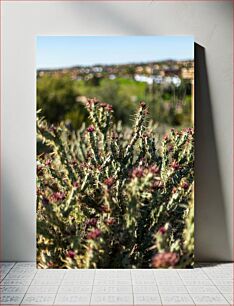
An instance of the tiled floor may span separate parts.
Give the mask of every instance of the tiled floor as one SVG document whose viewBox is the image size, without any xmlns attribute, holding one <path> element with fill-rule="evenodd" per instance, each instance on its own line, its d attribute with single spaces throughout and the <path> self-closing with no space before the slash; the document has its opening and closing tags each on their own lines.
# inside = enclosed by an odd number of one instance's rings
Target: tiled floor
<svg viewBox="0 0 234 306">
<path fill-rule="evenodd" d="M 233 305 L 233 264 L 229 263 L 223 264 L 197 264 L 196 268 L 192 270 L 78 270 L 37 270 L 34 263 L 15 263 L 6 262 L 0 263 L 1 269 L 1 284 L 0 305 L 10 304 L 35 305 L 128 305 Z"/>
</svg>

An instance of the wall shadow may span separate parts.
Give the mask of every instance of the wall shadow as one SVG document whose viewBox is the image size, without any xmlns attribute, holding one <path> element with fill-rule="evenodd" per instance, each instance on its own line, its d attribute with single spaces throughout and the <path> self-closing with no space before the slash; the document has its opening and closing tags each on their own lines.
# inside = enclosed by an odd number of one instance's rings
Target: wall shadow
<svg viewBox="0 0 234 306">
<path fill-rule="evenodd" d="M 209 83 L 206 66 L 205 53 L 205 49 L 201 46 L 195 43 L 195 108 L 196 142 L 195 148 L 196 150 L 196 160 L 195 167 L 196 175 L 195 198 L 195 253 L 196 261 L 213 262 L 227 261 L 227 259 L 232 258 L 232 248 L 227 225 L 224 193 L 222 187 L 222 181 L 219 166 L 217 147 L 214 130 L 214 124 L 212 112 L 212 106 L 209 88 Z M 117 10 L 115 7 L 106 5 L 100 10 L 97 2 L 92 8 L 99 17 L 105 19 L 106 24 L 110 25 L 110 29 L 112 24 L 118 24 L 118 29 L 115 35 L 120 35 L 124 32 L 124 35 L 155 35 L 160 32 L 160 28 L 151 27 L 150 31 L 148 27 L 143 27 L 141 22 L 133 18 L 128 14 L 123 14 L 121 10 Z M 78 4 L 71 4 L 70 9 L 71 15 L 75 16 L 80 7 Z M 89 7 L 81 6 L 84 12 L 83 17 L 90 13 Z M 103 33 L 103 27 L 95 27 L 95 33 Z M 159 5 L 155 2 L 148 2 L 149 9 L 152 5 Z M 178 9 L 177 14 L 182 11 Z M 109 30 L 115 32 L 116 30 Z"/>
<path fill-rule="evenodd" d="M 1 209 L 1 214 L 0 237 L 1 235 L 0 261 L 18 261 L 22 262 L 26 261 L 35 262 L 36 267 L 36 206 L 35 195 L 32 201 L 30 201 L 31 193 L 36 194 L 35 188 L 31 189 L 30 184 L 26 195 L 22 193 L 16 182 L 18 176 L 12 174 L 12 166 L 8 165 L 8 159 L 4 159 L 4 168 L 3 173 L 7 173 L 3 181 L 3 187 Z M 35 181 L 34 175 L 31 179 L 28 175 L 23 178 L 29 182 L 32 180 Z M 22 205 L 22 202 L 26 202 L 28 205 Z M 24 186 L 23 185 L 25 191 L 25 184 Z"/>
<path fill-rule="evenodd" d="M 220 172 L 216 140 L 215 141 L 214 125 L 212 113 L 212 105 L 209 88 L 209 82 L 206 65 L 205 48 L 195 42 L 195 136 L 195 224 L 195 258 L 200 261 L 224 261 L 231 255 L 231 247 L 228 241 L 228 232 L 225 208 L 224 204 L 225 202 L 222 186 L 222 181 Z M 209 254 L 213 254 L 212 258 L 206 255 L 209 248 Z"/>
</svg>

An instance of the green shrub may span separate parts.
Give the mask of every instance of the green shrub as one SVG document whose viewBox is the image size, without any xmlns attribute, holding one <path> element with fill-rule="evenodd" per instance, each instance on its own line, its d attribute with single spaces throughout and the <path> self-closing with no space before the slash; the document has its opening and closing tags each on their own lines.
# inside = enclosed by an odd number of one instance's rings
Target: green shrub
<svg viewBox="0 0 234 306">
<path fill-rule="evenodd" d="M 72 124 L 74 128 L 79 128 L 81 122 L 87 119 L 87 113 L 82 105 L 76 101 L 78 95 L 74 85 L 75 85 L 75 82 L 67 77 L 62 78 L 48 75 L 46 75 L 37 79 L 37 108 L 42 110 L 42 115 L 46 117 L 46 118 L 50 124 L 56 124 L 63 120 L 68 120 Z"/>
</svg>

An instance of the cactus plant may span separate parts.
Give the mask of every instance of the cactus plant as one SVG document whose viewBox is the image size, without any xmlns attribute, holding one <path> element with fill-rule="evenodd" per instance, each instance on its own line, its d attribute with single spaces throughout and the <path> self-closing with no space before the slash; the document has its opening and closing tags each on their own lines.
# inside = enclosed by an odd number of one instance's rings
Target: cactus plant
<svg viewBox="0 0 234 306">
<path fill-rule="evenodd" d="M 114 122 L 112 106 L 94 99 L 89 99 L 85 107 L 89 114 L 90 126 L 83 125 L 78 131 L 71 130 L 62 122 L 56 126 L 49 126 L 44 118 L 38 114 L 37 125 L 37 141 L 41 148 L 37 156 L 37 262 L 39 268 L 126 268 L 191 267 L 193 263 L 193 212 L 191 203 L 194 175 L 194 135 L 192 127 L 178 131 L 173 129 L 162 140 L 158 140 L 157 127 L 148 118 L 148 111 L 145 103 L 141 102 L 134 118 L 132 128 L 122 127 L 121 122 Z"/>
</svg>

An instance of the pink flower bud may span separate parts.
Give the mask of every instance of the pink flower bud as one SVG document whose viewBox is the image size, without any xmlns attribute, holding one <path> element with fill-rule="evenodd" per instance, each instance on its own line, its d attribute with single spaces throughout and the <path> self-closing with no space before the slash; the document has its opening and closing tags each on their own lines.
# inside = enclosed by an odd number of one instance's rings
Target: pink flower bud
<svg viewBox="0 0 234 306">
<path fill-rule="evenodd" d="M 95 128 L 93 126 L 89 126 L 87 129 L 88 132 L 91 133 L 95 131 Z"/>
</svg>

